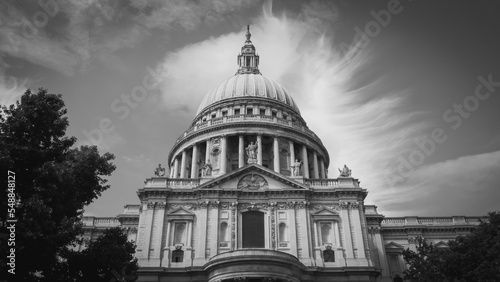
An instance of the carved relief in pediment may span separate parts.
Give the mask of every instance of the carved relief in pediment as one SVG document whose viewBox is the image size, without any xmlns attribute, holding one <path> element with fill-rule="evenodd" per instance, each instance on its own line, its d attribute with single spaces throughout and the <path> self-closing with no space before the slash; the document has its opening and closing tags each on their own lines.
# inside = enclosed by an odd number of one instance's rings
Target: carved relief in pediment
<svg viewBox="0 0 500 282">
<path fill-rule="evenodd" d="M 257 174 L 250 174 L 241 178 L 238 183 L 237 187 L 238 189 L 255 190 L 265 190 L 269 188 L 269 186 L 267 180 L 263 177 Z"/>
</svg>

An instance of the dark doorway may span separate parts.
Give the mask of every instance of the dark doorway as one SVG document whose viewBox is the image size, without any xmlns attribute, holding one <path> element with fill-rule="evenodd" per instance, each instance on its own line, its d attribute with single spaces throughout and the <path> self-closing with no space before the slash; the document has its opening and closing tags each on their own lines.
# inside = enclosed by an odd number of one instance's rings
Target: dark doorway
<svg viewBox="0 0 500 282">
<path fill-rule="evenodd" d="M 256 211 L 250 211 L 242 213 L 242 233 L 243 237 L 242 244 L 243 248 L 265 248 L 264 223 L 264 213 Z"/>
</svg>

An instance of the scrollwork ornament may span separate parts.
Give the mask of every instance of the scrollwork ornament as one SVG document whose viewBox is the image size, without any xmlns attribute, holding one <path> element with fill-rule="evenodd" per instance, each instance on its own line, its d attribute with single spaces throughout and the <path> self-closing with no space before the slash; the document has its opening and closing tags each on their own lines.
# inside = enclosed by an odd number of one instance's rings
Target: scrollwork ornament
<svg viewBox="0 0 500 282">
<path fill-rule="evenodd" d="M 165 209 L 166 205 L 166 203 L 164 202 L 158 202 L 157 205 L 158 208 L 161 209 Z"/>
<path fill-rule="evenodd" d="M 154 209 L 156 202 L 148 202 L 147 204 L 147 208 L 150 209 Z"/>
</svg>

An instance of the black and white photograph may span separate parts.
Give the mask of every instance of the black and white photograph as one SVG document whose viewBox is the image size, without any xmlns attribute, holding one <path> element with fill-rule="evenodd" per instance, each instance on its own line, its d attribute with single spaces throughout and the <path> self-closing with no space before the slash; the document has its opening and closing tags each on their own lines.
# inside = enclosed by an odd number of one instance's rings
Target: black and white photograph
<svg viewBox="0 0 500 282">
<path fill-rule="evenodd" d="M 2 194 L 0 198 L 0 282 L 108 282 L 115 281 L 178 282 L 483 281 L 500 281 L 500 1 L 355 0 L 0 0 L 0 159 Z"/>
</svg>

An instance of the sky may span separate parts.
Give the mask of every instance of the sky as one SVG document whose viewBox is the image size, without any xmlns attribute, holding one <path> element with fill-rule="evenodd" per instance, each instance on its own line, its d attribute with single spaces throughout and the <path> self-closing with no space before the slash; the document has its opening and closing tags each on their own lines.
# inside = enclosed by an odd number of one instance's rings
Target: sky
<svg viewBox="0 0 500 282">
<path fill-rule="evenodd" d="M 337 177 L 337 169 L 346 164 L 369 192 L 364 204 L 377 205 L 379 213 L 389 216 L 444 216 L 459 215 L 478 216 L 500 209 L 500 54 L 500 16 L 500 1 L 418 1 L 414 0 L 340 1 L 241 1 L 227 0 L 201 1 L 140 1 L 58 0 L 36 1 L 0 0 L 0 103 L 4 106 L 15 102 L 26 89 L 46 88 L 49 92 L 62 94 L 68 111 L 69 127 L 66 134 L 79 138 L 77 145 L 97 145 L 101 153 L 108 152 L 115 154 L 116 171 L 108 178 L 111 188 L 85 209 L 85 214 L 92 216 L 114 216 L 123 212 L 124 204 L 139 204 L 136 192 L 159 164 L 167 166 L 167 156 L 175 141 L 189 126 L 204 95 L 237 71 L 236 57 L 245 40 L 246 24 L 251 26 L 252 40 L 260 57 L 260 70 L 262 74 L 280 83 L 296 101 L 307 124 L 321 139 L 330 154 L 329 177 Z"/>
</svg>

